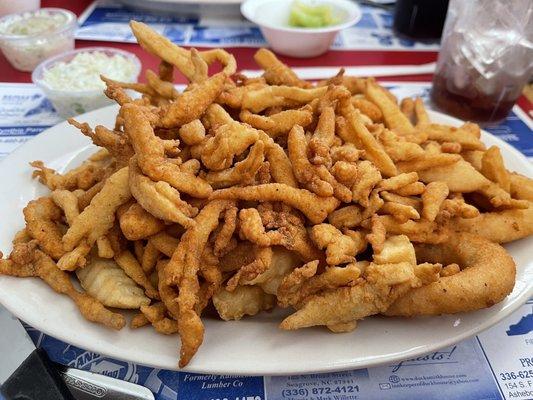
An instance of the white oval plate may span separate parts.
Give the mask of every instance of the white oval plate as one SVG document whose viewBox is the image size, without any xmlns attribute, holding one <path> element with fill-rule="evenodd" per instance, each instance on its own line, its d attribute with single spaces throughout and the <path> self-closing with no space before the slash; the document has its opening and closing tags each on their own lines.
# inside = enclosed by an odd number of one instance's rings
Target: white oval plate
<svg viewBox="0 0 533 400">
<path fill-rule="evenodd" d="M 354 332 L 345 334 L 333 334 L 322 328 L 305 329 L 289 332 L 278 329 L 281 313 L 265 313 L 233 323 L 205 318 L 206 331 L 204 343 L 185 370 L 206 373 L 278 375 L 333 371 L 367 367 L 417 356 L 452 344 L 475 334 L 493 325 L 514 311 L 532 295 L 533 261 L 531 254 L 533 236 L 506 246 L 518 265 L 516 285 L 512 293 L 502 302 L 490 308 L 471 313 L 437 317 L 404 319 L 398 318 L 372 317 L 362 321 Z M 120 359 L 165 369 L 177 369 L 179 337 L 159 335 L 150 327 L 133 330 L 126 327 L 118 333 L 83 319 L 72 302 L 67 298 L 54 292 L 39 279 L 29 278 L 25 279 L 0 276 L 0 302 L 19 318 L 47 334 L 85 349 Z M 23 225 L 22 208 L 32 199 L 47 192 L 40 184 L 31 178 L 30 161 L 40 159 L 48 166 L 62 170 L 73 167 L 94 150 L 87 139 L 66 123 L 61 123 L 45 131 L 7 157 L 0 165 L 0 218 L 2 225 L 0 236 L 0 249 L 6 252 L 10 250 L 12 237 Z M 501 149 L 508 168 L 533 177 L 532 169 L 525 157 L 511 146 L 489 134 L 483 132 L 483 140 L 488 145 L 497 144 Z M 94 126 L 98 124 L 113 126 L 117 106 L 110 106 L 78 117 Z M 432 121 L 459 126 L 460 121 L 442 114 L 431 112 Z"/>
</svg>

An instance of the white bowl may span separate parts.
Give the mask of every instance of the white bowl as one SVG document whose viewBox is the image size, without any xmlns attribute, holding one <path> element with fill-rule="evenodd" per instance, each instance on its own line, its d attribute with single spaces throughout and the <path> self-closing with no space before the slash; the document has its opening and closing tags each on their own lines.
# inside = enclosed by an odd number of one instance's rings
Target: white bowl
<svg viewBox="0 0 533 400">
<path fill-rule="evenodd" d="M 331 7 L 333 13 L 341 22 L 337 24 L 321 28 L 298 28 L 289 26 L 289 18 L 292 1 L 286 0 L 247 0 L 241 6 L 241 12 L 247 19 L 259 25 L 262 33 L 274 51 L 284 55 L 303 58 L 317 56 L 326 52 L 329 48 L 338 32 L 357 23 L 361 17 L 361 12 L 359 8 L 352 0 L 308 0 L 304 3 L 315 5 L 327 5 Z"/>
<path fill-rule="evenodd" d="M 5 56 L 13 66 L 15 68 L 22 71 L 32 71 L 39 63 L 48 58 L 74 48 L 74 36 L 77 26 L 77 19 L 75 14 L 68 10 L 57 8 L 43 8 L 36 11 L 10 14 L 0 18 L 0 47 Z M 10 24 L 30 18 L 43 15 L 50 16 L 58 15 L 64 18 L 63 24 L 51 30 L 27 35 L 22 35 L 7 33 L 4 31 Z"/>
<path fill-rule="evenodd" d="M 65 89 L 63 90 L 50 87 L 43 79 L 45 72 L 58 63 L 62 62 L 67 63 L 80 53 L 87 53 L 100 52 L 110 56 L 120 55 L 131 61 L 133 65 L 133 70 L 131 76 L 124 80 L 127 82 L 136 82 L 141 70 L 141 64 L 139 59 L 132 53 L 119 49 L 108 47 L 86 47 L 66 52 L 50 58 L 39 64 L 32 74 L 32 81 L 41 88 L 60 116 L 67 118 L 71 117 L 99 108 L 115 103 L 104 95 L 104 88 L 79 90 Z"/>
</svg>

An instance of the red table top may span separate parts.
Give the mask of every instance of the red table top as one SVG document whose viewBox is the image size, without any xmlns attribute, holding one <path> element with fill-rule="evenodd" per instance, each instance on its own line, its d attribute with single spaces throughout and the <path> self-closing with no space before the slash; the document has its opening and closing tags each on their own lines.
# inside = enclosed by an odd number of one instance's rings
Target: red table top
<svg viewBox="0 0 533 400">
<path fill-rule="evenodd" d="M 303 59 L 279 56 L 282 61 L 293 67 L 318 66 L 346 66 L 423 64 L 436 61 L 438 52 L 428 51 L 419 52 L 411 51 L 330 51 L 318 57 Z M 122 49 L 136 54 L 142 62 L 143 70 L 139 80 L 144 81 L 144 70 L 149 69 L 156 70 L 159 60 L 155 57 L 143 51 L 139 45 L 131 43 L 100 42 L 94 41 L 76 40 L 75 47 L 79 48 L 103 45 Z M 15 70 L 0 52 L 0 81 L 9 82 L 27 83 L 31 82 L 31 73 Z M 240 47 L 230 47 L 225 49 L 232 53 L 236 58 L 239 69 L 258 69 L 253 59 L 253 55 L 257 50 L 256 48 Z M 56 7 L 68 9 L 79 16 L 94 0 L 78 0 L 74 1 L 64 0 L 41 0 L 42 7 Z M 401 76 L 384 78 L 379 80 L 398 81 L 431 81 L 432 74 Z M 517 102 L 526 112 L 532 109 L 533 105 L 523 96 Z M 176 76 L 177 83 L 186 83 L 185 77 Z"/>
<path fill-rule="evenodd" d="M 280 57 L 284 62 L 293 67 L 318 66 L 340 66 L 384 65 L 420 64 L 436 61 L 437 52 L 383 51 L 330 51 L 318 57 L 307 59 L 302 59 L 286 57 Z M 76 48 L 105 45 L 129 51 L 137 55 L 143 64 L 143 69 L 157 69 L 158 59 L 142 50 L 138 44 L 76 40 Z M 31 73 L 19 71 L 13 68 L 5 58 L 0 53 L 0 80 L 6 82 L 31 82 Z M 259 69 L 253 59 L 253 55 L 257 49 L 245 47 L 231 47 L 225 49 L 234 55 L 237 61 L 239 69 Z M 74 1 L 62 0 L 41 0 L 42 7 L 58 7 L 68 9 L 79 16 L 90 4 L 93 0 L 78 0 Z M 431 75 L 422 75 L 403 77 L 388 77 L 386 80 L 430 81 Z M 176 77 L 179 83 L 186 83 L 183 78 Z M 145 74 L 141 73 L 142 81 Z"/>
</svg>

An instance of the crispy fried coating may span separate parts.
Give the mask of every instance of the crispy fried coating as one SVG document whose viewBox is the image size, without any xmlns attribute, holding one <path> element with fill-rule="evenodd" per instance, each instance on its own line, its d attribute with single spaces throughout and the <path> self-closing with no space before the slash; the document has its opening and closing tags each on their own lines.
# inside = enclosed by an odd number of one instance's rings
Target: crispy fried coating
<svg viewBox="0 0 533 400">
<path fill-rule="evenodd" d="M 288 274 L 295 268 L 303 263 L 300 256 L 295 252 L 286 249 L 282 247 L 272 247 L 271 261 L 268 269 L 264 272 L 250 280 L 243 280 L 240 284 L 249 285 L 258 285 L 268 294 L 276 295 L 279 287 L 284 277 Z"/>
<path fill-rule="evenodd" d="M 93 199 L 90 204 L 74 221 L 62 239 L 65 251 L 71 251 L 85 237 L 88 241 L 91 246 L 98 238 L 106 233 L 113 225 L 115 218 L 115 212 L 121 204 L 125 203 L 131 198 L 131 194 L 128 182 L 128 167 L 124 167 L 107 179 L 102 189 Z"/>
<path fill-rule="evenodd" d="M 90 138 L 95 145 L 105 148 L 117 161 L 119 168 L 127 165 L 129 158 L 134 154 L 133 149 L 126 136 L 122 132 L 110 130 L 101 125 L 97 125 L 93 131 L 87 123 L 80 123 L 72 118 L 68 118 L 68 123 L 76 127 L 86 136 Z"/>
<path fill-rule="evenodd" d="M 435 181 L 437 182 L 432 182 L 426 185 L 424 193 L 421 195 L 423 207 L 422 210 L 422 216 L 426 219 L 433 222 L 436 218 L 444 201 L 448 197 L 449 191 L 448 186 L 443 182 Z"/>
<path fill-rule="evenodd" d="M 326 253 L 326 262 L 330 265 L 336 265 L 350 263 L 355 261 L 355 257 L 357 250 L 357 243 L 349 236 L 344 234 L 332 225 L 325 223 L 312 226 L 310 237 L 319 249 L 325 249 Z"/>
<path fill-rule="evenodd" d="M 268 86 L 258 89 L 245 91 L 242 100 L 241 108 L 249 110 L 254 113 L 258 113 L 270 107 L 277 106 L 290 106 L 308 103 L 315 99 L 319 98 L 327 92 L 328 87 L 319 87 L 306 89 L 290 86 Z"/>
<path fill-rule="evenodd" d="M 129 173 L 129 184 L 132 195 L 138 202 L 143 209 L 159 220 L 178 223 L 186 227 L 188 227 L 194 224 L 193 218 L 197 213 L 197 209 L 181 199 L 179 192 L 164 181 L 155 182 L 143 174 L 137 163 L 136 156 L 130 160 Z"/>
<path fill-rule="evenodd" d="M 305 127 L 311 124 L 313 120 L 313 111 L 311 105 L 307 105 L 299 109 L 281 111 L 277 113 L 268 116 L 264 116 L 252 113 L 245 109 L 241 112 L 239 116 L 242 122 L 246 123 L 257 129 L 263 130 L 273 138 L 287 134 L 295 124 L 304 127 Z"/>
<path fill-rule="evenodd" d="M 225 73 L 217 73 L 203 82 L 199 83 L 194 87 L 189 90 L 182 93 L 170 103 L 163 105 L 159 113 L 159 117 L 158 126 L 165 128 L 169 128 L 178 127 L 200 118 L 210 104 L 219 96 L 223 89 L 223 85 L 226 78 Z"/>
<path fill-rule="evenodd" d="M 225 321 L 232 320 L 240 320 L 243 316 L 248 315 L 252 316 L 257 314 L 261 311 L 272 309 L 275 304 L 275 296 L 265 293 L 259 286 L 240 286 L 231 292 L 225 289 L 219 290 L 213 297 L 213 303 L 220 317 Z"/>
<path fill-rule="evenodd" d="M 424 132 L 427 133 L 429 140 L 434 140 L 440 142 L 455 142 L 461 145 L 461 148 L 465 150 L 484 150 L 485 148 L 484 144 L 479 139 L 476 135 L 465 129 L 436 124 L 428 124 L 423 127 Z"/>
<path fill-rule="evenodd" d="M 259 135 L 258 131 L 243 124 L 237 123 L 221 124 L 213 130 L 213 136 L 208 138 L 205 143 L 201 146 L 201 160 L 206 167 L 213 171 L 219 171 L 228 168 L 232 165 L 235 156 L 242 154 L 249 146 L 257 142 Z"/>
<path fill-rule="evenodd" d="M 76 195 L 72 192 L 67 190 L 59 189 L 55 189 L 51 195 L 52 199 L 57 206 L 61 208 L 65 216 L 66 221 L 69 226 L 71 225 L 80 212 L 79 209 L 78 199 Z"/>
<path fill-rule="evenodd" d="M 160 298 L 159 294 L 155 288 L 154 288 L 149 279 L 146 275 L 144 270 L 135 257 L 130 251 L 127 250 L 115 255 L 114 259 L 116 263 L 125 273 L 129 277 L 137 284 L 142 287 L 143 287 L 147 296 L 153 299 L 158 299 Z"/>
<path fill-rule="evenodd" d="M 198 300 L 199 284 L 197 274 L 200 267 L 199 260 L 211 232 L 217 227 L 220 214 L 226 209 L 233 205 L 231 201 L 218 200 L 209 202 L 200 212 L 195 219 L 196 224 L 187 230 L 181 239 L 179 244 L 170 261 L 160 272 L 159 290 L 163 301 L 172 315 L 178 317 L 178 324 L 181 341 L 180 366 L 186 365 L 195 353 L 202 342 L 204 328 L 199 316 L 195 311 L 195 307 Z M 179 293 L 177 297 L 168 289 L 175 285 L 179 287 Z"/>
<path fill-rule="evenodd" d="M 235 187 L 214 191 L 210 199 L 234 199 L 262 201 L 280 201 L 301 211 L 308 219 L 314 223 L 319 223 L 323 221 L 331 211 L 337 208 L 340 202 L 336 199 L 332 197 L 319 197 L 308 191 L 303 189 L 296 189 L 284 184 L 273 183 L 254 186 L 242 187 Z"/>
<path fill-rule="evenodd" d="M 279 60 L 274 53 L 267 49 L 261 47 L 254 55 L 254 59 L 259 66 L 265 70 L 263 76 L 268 84 L 273 85 L 279 85 L 294 86 L 304 88 L 311 87 L 310 83 L 304 80 L 299 79 L 295 73 L 286 65 Z"/>
<path fill-rule="evenodd" d="M 368 207 L 370 194 L 376 185 L 382 181 L 382 176 L 378 169 L 369 161 L 364 160 L 357 163 L 358 174 L 358 178 L 352 188 L 353 201 L 359 203 L 364 207 Z"/>
<path fill-rule="evenodd" d="M 71 170 L 64 174 L 59 174 L 54 170 L 46 167 L 42 161 L 35 161 L 29 164 L 35 168 L 31 177 L 38 178 L 41 183 L 45 185 L 51 190 L 61 189 L 70 190 L 80 189 L 87 190 L 106 177 L 110 174 L 112 167 L 113 160 L 108 156 L 109 154 L 107 150 L 101 150 L 85 161 L 78 167 Z"/>
<path fill-rule="evenodd" d="M 133 241 L 144 239 L 157 233 L 164 229 L 165 225 L 162 220 L 159 220 L 146 210 L 138 203 L 132 203 L 119 217 L 119 222 L 122 232 L 127 239 Z"/>
<path fill-rule="evenodd" d="M 496 146 L 492 146 L 484 152 L 481 162 L 481 169 L 480 171 L 485 177 L 499 185 L 502 189 L 509 193 L 511 189 L 511 183 L 509 175 L 505 167 L 499 148 Z"/>
<path fill-rule="evenodd" d="M 401 135 L 411 135 L 415 134 L 415 129 L 409 120 L 401 111 L 397 104 L 390 99 L 385 93 L 385 90 L 379 86 L 374 82 L 369 80 L 366 86 L 366 96 L 375 104 L 380 108 L 387 128 L 391 129 Z"/>
<path fill-rule="evenodd" d="M 247 184 L 252 182 L 259 169 L 263 165 L 265 146 L 262 141 L 257 141 L 250 149 L 248 154 L 245 159 L 234 164 L 234 166 L 220 171 L 212 171 L 206 174 L 205 179 L 214 189 L 229 187 L 240 184 Z"/>
<path fill-rule="evenodd" d="M 288 136 L 288 148 L 289 158 L 292 164 L 293 171 L 296 178 L 305 188 L 319 196 L 324 197 L 333 196 L 334 190 L 331 184 L 321 179 L 316 170 L 307 157 L 307 143 L 302 126 L 295 125 L 291 130 Z"/>
<path fill-rule="evenodd" d="M 455 218 L 450 222 L 453 229 L 459 232 L 468 232 L 485 238 L 493 242 L 500 243 L 505 243 L 523 238 L 533 234 L 533 203 L 528 203 L 531 205 L 526 209 L 514 209 L 482 213 L 475 217 L 468 218 L 460 217 Z"/>
<path fill-rule="evenodd" d="M 377 106 L 372 102 L 368 100 L 362 96 L 353 96 L 351 99 L 353 106 L 357 109 L 363 114 L 370 118 L 372 122 L 377 123 L 382 122 L 383 118 L 383 115 L 381 111 L 378 106 Z"/>
<path fill-rule="evenodd" d="M 513 198 L 524 200 L 528 200 L 529 202 L 533 202 L 533 179 L 527 177 L 514 172 L 515 173 L 510 173 L 510 192 Z"/>
<path fill-rule="evenodd" d="M 351 143 L 365 150 L 364 157 L 371 161 L 379 170 L 384 176 L 393 176 L 397 174 L 397 169 L 389 156 L 384 150 L 382 146 L 372 135 L 358 117 L 353 105 L 349 102 L 343 101 L 341 107 L 341 112 L 346 121 L 348 130 L 339 130 L 342 139 L 346 142 Z"/>
<path fill-rule="evenodd" d="M 80 281 L 81 285 L 86 292 L 97 299 L 105 306 L 126 309 L 137 309 L 150 303 L 150 299 L 144 295 L 143 290 L 137 286 L 133 280 L 125 274 L 123 270 L 112 260 L 108 260 L 93 258 L 85 267 L 76 271 L 76 275 Z"/>
<path fill-rule="evenodd" d="M 103 304 L 93 297 L 86 293 L 78 292 L 73 286 L 68 274 L 60 270 L 51 258 L 46 254 L 39 250 L 35 250 L 32 256 L 33 259 L 31 263 L 23 265 L 19 265 L 10 260 L 1 259 L 0 264 L 0 271 L 4 274 L 18 276 L 22 277 L 37 276 L 49 285 L 52 289 L 58 293 L 66 295 L 72 299 L 78 308 L 81 314 L 89 321 L 99 323 L 113 329 L 120 330 L 126 323 L 125 319 L 122 315 L 112 312 L 105 308 Z"/>
<path fill-rule="evenodd" d="M 135 105 L 127 104 L 120 109 L 125 118 L 125 123 L 124 128 L 131 141 L 137 156 L 137 162 L 141 170 L 150 178 L 155 181 L 163 181 L 180 191 L 199 197 L 208 197 L 212 190 L 209 184 L 191 173 L 181 171 L 179 165 L 175 164 L 165 156 L 165 149 L 161 139 L 155 136 L 153 128 L 150 122 L 154 117 L 143 108 Z"/>
<path fill-rule="evenodd" d="M 51 257 L 56 260 L 62 257 L 64 252 L 62 241 L 62 233 L 58 224 L 61 218 L 61 209 L 55 204 L 51 198 L 47 197 L 43 197 L 30 201 L 27 206 L 23 209 L 27 232 L 32 238 L 36 240 L 42 250 Z"/>
<path fill-rule="evenodd" d="M 365 317 L 383 312 L 399 297 L 421 283 L 414 273 L 414 267 L 406 262 L 393 264 L 377 264 L 371 263 L 365 270 L 365 282 L 351 287 L 343 286 L 330 291 L 325 291 L 309 298 L 300 309 L 283 320 L 280 325 L 281 329 L 290 330 L 319 325 L 336 325 L 342 323 L 348 323 Z"/>
<path fill-rule="evenodd" d="M 130 21 L 130 27 L 140 46 L 148 52 L 157 56 L 163 60 L 179 69 L 189 80 L 193 81 L 196 71 L 192 62 L 190 53 L 191 52 L 174 44 L 169 40 L 162 36 L 145 24 L 137 21 Z M 214 49 L 206 51 L 199 52 L 200 57 L 208 64 L 219 61 L 224 65 L 224 71 L 228 76 L 236 72 L 236 62 L 233 56 L 221 49 Z"/>
<path fill-rule="evenodd" d="M 459 273 L 449 276 L 442 277 L 437 281 L 411 291 L 402 296 L 392 304 L 384 314 L 409 316 L 414 315 L 432 315 L 449 314 L 474 310 L 489 307 L 499 302 L 513 290 L 515 277 L 515 265 L 513 260 L 502 247 L 485 239 L 465 232 L 461 232 L 451 236 L 447 242 L 436 245 L 416 245 L 417 259 L 446 264 L 456 263 L 464 268 Z"/>
</svg>

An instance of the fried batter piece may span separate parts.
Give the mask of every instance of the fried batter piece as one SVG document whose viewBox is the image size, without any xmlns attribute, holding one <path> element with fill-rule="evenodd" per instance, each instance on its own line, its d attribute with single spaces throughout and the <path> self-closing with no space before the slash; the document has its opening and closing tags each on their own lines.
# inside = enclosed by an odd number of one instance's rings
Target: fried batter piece
<svg viewBox="0 0 533 400">
<path fill-rule="evenodd" d="M 107 150 L 101 150 L 82 163 L 82 165 L 69 171 L 63 175 L 58 173 L 54 170 L 46 167 L 42 161 L 35 161 L 29 164 L 36 169 L 31 176 L 34 178 L 38 178 L 41 183 L 45 185 L 51 190 L 61 189 L 70 190 L 81 189 L 85 190 L 89 189 L 106 177 L 112 173 L 113 165 L 114 160 L 110 158 Z"/>
<path fill-rule="evenodd" d="M 124 167 L 107 179 L 102 189 L 93 199 L 90 204 L 74 221 L 62 239 L 65 251 L 72 251 L 85 237 L 91 246 L 100 237 L 106 233 L 113 225 L 115 218 L 115 213 L 119 206 L 126 202 L 131 198 L 131 194 L 128 182 L 128 167 Z"/>
<path fill-rule="evenodd" d="M 283 329 L 291 330 L 318 325 L 333 325 L 347 323 L 375 314 L 385 312 L 390 305 L 398 298 L 413 288 L 421 286 L 422 282 L 415 274 L 415 264 L 411 264 L 414 250 L 408 238 L 404 236 L 400 245 L 411 249 L 404 252 L 400 251 L 388 250 L 388 247 L 398 247 L 398 242 L 384 242 L 382 254 L 381 263 L 373 262 L 366 267 L 363 273 L 364 282 L 350 287 L 344 286 L 316 294 L 307 299 L 295 313 L 284 319 L 280 326 Z M 398 261 L 397 253 L 406 253 L 405 260 Z M 383 252 L 392 253 L 389 258 Z M 434 279 L 438 279 L 439 270 Z"/>
<path fill-rule="evenodd" d="M 267 49 L 263 48 L 257 51 L 254 56 L 254 59 L 264 71 L 263 76 L 268 84 L 273 85 L 279 85 L 294 86 L 304 88 L 311 87 L 310 83 L 304 80 L 299 79 L 295 73 L 286 65 L 279 60 L 276 55 Z"/>
<path fill-rule="evenodd" d="M 144 295 L 143 290 L 137 286 L 133 280 L 126 275 L 123 271 L 114 261 L 94 258 L 85 267 L 76 271 L 76 275 L 80 281 L 81 285 L 86 292 L 101 302 L 104 306 L 126 309 L 137 309 L 150 303 L 150 299 Z"/>
<path fill-rule="evenodd" d="M 230 201 L 219 200 L 209 202 L 200 212 L 195 219 L 196 224 L 185 232 L 169 263 L 160 271 L 159 290 L 162 299 L 172 316 L 177 318 L 181 341 L 180 366 L 186 365 L 202 343 L 204 328 L 199 316 L 195 311 L 195 307 L 199 300 L 198 295 L 199 289 L 198 274 L 200 256 L 208 240 L 210 233 L 217 227 L 220 214 L 226 209 L 234 204 Z M 172 286 L 179 286 L 179 294 L 175 296 Z"/>
<path fill-rule="evenodd" d="M 159 220 L 178 223 L 186 227 L 194 225 L 193 217 L 197 214 L 198 210 L 181 199 L 179 192 L 164 181 L 155 182 L 143 174 L 137 163 L 136 156 L 130 160 L 129 171 L 129 184 L 132 195 L 138 202 L 142 208 Z"/>
<path fill-rule="evenodd" d="M 32 260 L 31 263 L 20 265 L 9 259 L 4 259 L 0 260 L 0 270 L 2 274 L 25 277 L 35 276 L 40 278 L 49 285 L 52 289 L 58 293 L 66 295 L 72 299 L 78 308 L 81 314 L 89 321 L 99 323 L 113 329 L 120 330 L 125 324 L 125 318 L 120 314 L 111 312 L 102 305 L 98 300 L 86 293 L 82 293 L 77 291 L 72 284 L 69 275 L 65 272 L 60 270 L 49 256 L 39 250 L 35 250 L 31 256 Z"/>
<path fill-rule="evenodd" d="M 56 260 L 60 259 L 65 253 L 62 242 L 62 233 L 58 224 L 62 216 L 61 209 L 55 204 L 51 198 L 46 197 L 42 197 L 38 199 L 30 201 L 23 211 L 26 224 L 26 230 L 29 235 L 36 240 L 40 248 L 51 257 Z"/>
<path fill-rule="evenodd" d="M 234 199 L 262 201 L 279 201 L 284 203 L 301 211 L 308 219 L 314 223 L 319 223 L 323 221 L 331 211 L 337 208 L 340 203 L 338 200 L 332 197 L 319 197 L 308 191 L 303 189 L 296 189 L 284 184 L 273 183 L 254 186 L 242 187 L 234 187 L 226 189 L 217 190 L 211 195 L 210 199 Z"/>
</svg>

